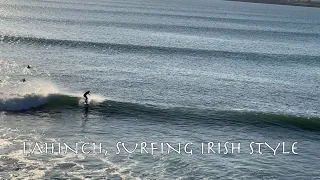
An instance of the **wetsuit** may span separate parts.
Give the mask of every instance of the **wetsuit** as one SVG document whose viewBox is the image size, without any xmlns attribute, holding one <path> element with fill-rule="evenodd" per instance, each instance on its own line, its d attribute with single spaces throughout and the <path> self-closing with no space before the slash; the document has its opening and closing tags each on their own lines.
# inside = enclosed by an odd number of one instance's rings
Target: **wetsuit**
<svg viewBox="0 0 320 180">
<path fill-rule="evenodd" d="M 83 96 L 84 96 L 85 100 L 86 105 L 88 103 L 88 99 L 87 95 L 90 95 L 90 91 L 86 91 L 88 92 L 85 92 Z"/>
</svg>

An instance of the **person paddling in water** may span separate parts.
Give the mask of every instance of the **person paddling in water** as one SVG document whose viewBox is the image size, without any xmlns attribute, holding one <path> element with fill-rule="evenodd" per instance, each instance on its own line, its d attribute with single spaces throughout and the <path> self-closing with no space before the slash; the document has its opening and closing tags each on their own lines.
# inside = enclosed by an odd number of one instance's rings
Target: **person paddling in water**
<svg viewBox="0 0 320 180">
<path fill-rule="evenodd" d="M 90 95 L 90 91 L 86 91 L 88 92 L 85 92 L 83 96 L 84 96 L 85 100 L 85 104 L 88 104 L 88 99 L 87 95 Z"/>
</svg>

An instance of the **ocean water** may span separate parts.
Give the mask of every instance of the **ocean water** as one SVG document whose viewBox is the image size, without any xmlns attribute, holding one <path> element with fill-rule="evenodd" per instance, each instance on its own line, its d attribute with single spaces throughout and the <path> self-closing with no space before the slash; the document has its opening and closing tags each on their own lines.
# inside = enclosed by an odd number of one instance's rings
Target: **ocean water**
<svg viewBox="0 0 320 180">
<path fill-rule="evenodd" d="M 0 178 L 5 179 L 320 179 L 320 91 L 320 9 L 316 8 L 243 3 L 214 0 L 77 0 L 0 0 Z M 90 89 L 89 106 L 85 106 L 82 94 Z M 53 152 L 45 147 L 45 143 L 54 146 Z M 278 147 L 275 153 L 267 146 L 274 148 Z"/>
</svg>

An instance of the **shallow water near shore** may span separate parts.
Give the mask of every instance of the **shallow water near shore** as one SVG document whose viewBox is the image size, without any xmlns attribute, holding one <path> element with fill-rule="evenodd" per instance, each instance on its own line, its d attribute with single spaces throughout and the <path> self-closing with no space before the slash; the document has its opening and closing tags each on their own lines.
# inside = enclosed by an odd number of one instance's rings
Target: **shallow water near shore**
<svg viewBox="0 0 320 180">
<path fill-rule="evenodd" d="M 204 0 L 198 1 L 153 1 L 137 0 L 131 1 L 113 0 L 105 1 L 63 0 L 43 1 L 39 0 L 11 1 L 0 1 L 0 169 L 0 178 L 9 179 L 211 179 L 319 179 L 320 101 L 320 61 L 320 9 L 314 8 Z M 36 142 L 45 151 L 45 143 L 54 146 L 55 153 L 39 151 Z M 83 92 L 90 90 L 89 106 L 84 106 Z M 92 152 L 94 143 L 102 146 L 102 153 Z M 265 143 L 277 149 L 275 154 Z M 85 150 L 85 154 L 80 147 L 87 142 Z M 262 143 L 260 154 L 256 143 Z M 64 153 L 66 145 L 70 146 L 68 153 Z M 73 152 L 76 148 L 78 142 L 78 153 Z M 60 142 L 62 153 L 58 153 Z M 240 153 L 237 147 L 240 142 Z M 27 81 L 21 82 L 24 77 Z"/>
</svg>

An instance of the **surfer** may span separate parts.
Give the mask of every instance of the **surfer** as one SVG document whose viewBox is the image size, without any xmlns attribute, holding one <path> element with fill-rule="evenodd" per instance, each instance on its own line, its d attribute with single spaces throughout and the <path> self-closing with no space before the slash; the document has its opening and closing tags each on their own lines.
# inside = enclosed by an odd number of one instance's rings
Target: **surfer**
<svg viewBox="0 0 320 180">
<path fill-rule="evenodd" d="M 85 100 L 85 103 L 88 104 L 88 99 L 87 95 L 90 95 L 90 91 L 86 91 L 88 92 L 85 92 L 83 96 L 84 96 Z"/>
<path fill-rule="evenodd" d="M 25 82 L 26 82 L 26 79 L 24 78 L 20 81 Z"/>
<path fill-rule="evenodd" d="M 26 67 L 29 69 L 31 69 L 31 66 L 29 65 Z"/>
</svg>

